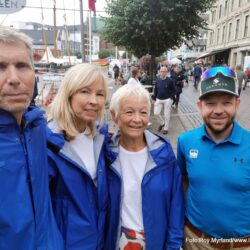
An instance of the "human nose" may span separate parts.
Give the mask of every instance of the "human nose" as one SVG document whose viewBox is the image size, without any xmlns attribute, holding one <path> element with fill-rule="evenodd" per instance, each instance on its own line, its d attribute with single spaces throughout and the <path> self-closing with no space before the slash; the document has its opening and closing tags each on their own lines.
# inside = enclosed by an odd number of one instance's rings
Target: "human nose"
<svg viewBox="0 0 250 250">
<path fill-rule="evenodd" d="M 20 83 L 19 76 L 18 78 L 18 73 L 14 66 L 9 66 L 7 70 L 7 83 L 11 85 L 19 85 Z"/>
<path fill-rule="evenodd" d="M 97 98 L 95 93 L 91 93 L 89 96 L 89 102 L 93 104 L 97 103 Z"/>
<path fill-rule="evenodd" d="M 137 122 L 140 121 L 141 117 L 139 113 L 138 112 L 134 112 L 133 117 L 133 121 Z"/>
<path fill-rule="evenodd" d="M 217 104 L 214 109 L 214 113 L 219 114 L 219 113 L 223 113 L 224 109 L 223 110 L 223 105 L 221 104 Z"/>
</svg>

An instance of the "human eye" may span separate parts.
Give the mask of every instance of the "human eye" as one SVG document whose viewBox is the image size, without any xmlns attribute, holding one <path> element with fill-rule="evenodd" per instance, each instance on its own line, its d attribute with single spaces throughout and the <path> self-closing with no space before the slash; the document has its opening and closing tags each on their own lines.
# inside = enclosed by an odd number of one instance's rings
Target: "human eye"
<svg viewBox="0 0 250 250">
<path fill-rule="evenodd" d="M 0 70 L 3 70 L 7 68 L 5 67 L 7 67 L 5 63 L 1 62 L 0 63 Z"/>
<path fill-rule="evenodd" d="M 147 116 L 148 115 L 148 111 L 144 110 L 145 111 L 141 111 L 141 115 L 143 116 Z"/>
<path fill-rule="evenodd" d="M 104 97 L 104 93 L 102 92 L 97 92 L 97 96 Z"/>
<path fill-rule="evenodd" d="M 82 89 L 78 92 L 85 94 L 88 94 L 90 92 L 86 89 Z"/>
<path fill-rule="evenodd" d="M 133 111 L 131 110 L 125 110 L 124 113 L 125 114 L 128 116 L 132 116 L 133 115 Z"/>
<path fill-rule="evenodd" d="M 21 69 L 24 68 L 31 68 L 31 67 L 28 63 L 22 62 L 20 62 L 16 64 L 16 67 Z"/>
<path fill-rule="evenodd" d="M 232 102 L 230 101 L 226 101 L 225 100 L 224 105 L 228 106 L 232 104 Z"/>
</svg>

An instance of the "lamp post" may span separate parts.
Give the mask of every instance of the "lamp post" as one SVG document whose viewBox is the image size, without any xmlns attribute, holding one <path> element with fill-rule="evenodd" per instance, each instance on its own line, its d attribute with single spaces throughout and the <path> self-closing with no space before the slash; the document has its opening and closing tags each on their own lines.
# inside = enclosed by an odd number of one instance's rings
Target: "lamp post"
<svg viewBox="0 0 250 250">
<path fill-rule="evenodd" d="M 83 5 L 82 0 L 79 0 L 80 4 L 80 19 L 81 35 L 81 45 L 82 49 L 81 50 L 82 62 L 85 62 L 85 42 L 84 31 L 83 16 Z"/>
</svg>

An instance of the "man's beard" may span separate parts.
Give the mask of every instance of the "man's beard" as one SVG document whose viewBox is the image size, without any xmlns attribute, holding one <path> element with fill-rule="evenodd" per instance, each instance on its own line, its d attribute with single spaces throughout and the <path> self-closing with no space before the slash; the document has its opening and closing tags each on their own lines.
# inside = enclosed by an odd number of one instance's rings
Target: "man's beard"
<svg viewBox="0 0 250 250">
<path fill-rule="evenodd" d="M 219 129 L 216 128 L 208 122 L 206 122 L 206 118 L 204 121 L 206 125 L 211 131 L 213 134 L 218 135 L 225 131 L 232 125 L 236 115 L 235 115 L 231 117 L 230 117 L 226 124 L 221 128 Z"/>
</svg>

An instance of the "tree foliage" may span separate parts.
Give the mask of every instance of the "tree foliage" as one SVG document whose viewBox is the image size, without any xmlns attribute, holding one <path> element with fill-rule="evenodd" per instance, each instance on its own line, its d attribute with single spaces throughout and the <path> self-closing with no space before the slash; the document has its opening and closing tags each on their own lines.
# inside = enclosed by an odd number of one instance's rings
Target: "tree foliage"
<svg viewBox="0 0 250 250">
<path fill-rule="evenodd" d="M 148 54 L 152 55 L 154 57 L 159 56 L 167 50 L 180 45 L 183 41 L 192 39 L 198 35 L 199 28 L 204 28 L 207 22 L 200 16 L 204 13 L 212 6 L 215 0 L 107 0 L 107 6 L 106 10 L 109 16 L 104 18 L 105 22 L 105 26 L 102 33 L 106 40 L 118 46 L 123 46 L 128 50 L 132 52 L 139 57 Z"/>
<path fill-rule="evenodd" d="M 115 55 L 115 51 L 114 51 L 110 49 L 100 49 L 100 52 L 99 50 L 98 55 L 100 59 L 104 59 L 108 57 L 114 57 Z"/>
</svg>

